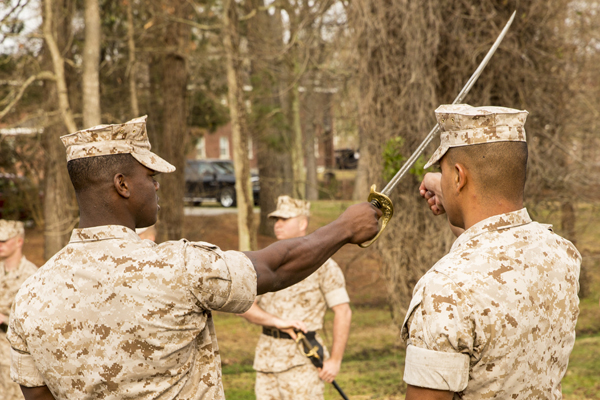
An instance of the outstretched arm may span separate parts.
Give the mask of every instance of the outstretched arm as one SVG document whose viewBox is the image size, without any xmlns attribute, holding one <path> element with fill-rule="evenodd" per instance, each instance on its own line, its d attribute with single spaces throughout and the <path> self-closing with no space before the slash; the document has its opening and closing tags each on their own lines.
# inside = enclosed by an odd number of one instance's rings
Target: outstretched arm
<svg viewBox="0 0 600 400">
<path fill-rule="evenodd" d="M 257 294 L 280 290 L 303 280 L 317 269 L 332 255 L 344 245 L 348 243 L 362 243 L 373 238 L 378 230 L 378 220 L 382 212 L 367 202 L 351 206 L 337 219 L 331 223 L 304 237 L 278 241 L 264 249 L 245 253 L 252 262 L 257 273 Z"/>
<path fill-rule="evenodd" d="M 276 328 L 287 333 L 295 340 L 296 336 L 294 329 L 303 331 L 305 334 L 307 331 L 306 327 L 303 321 L 291 320 L 285 320 L 268 313 L 258 306 L 257 302 L 255 301 L 249 310 L 243 314 L 237 314 L 252 323 L 263 326 Z"/>
<path fill-rule="evenodd" d="M 330 384 L 335 378 L 339 372 L 341 365 L 350 330 L 352 312 L 349 303 L 342 303 L 331 308 L 334 312 L 333 333 L 333 342 L 331 356 L 328 360 L 325 361 L 323 367 L 319 373 L 319 377 Z"/>
<path fill-rule="evenodd" d="M 47 386 L 35 387 L 30 387 L 20 386 L 25 399 L 26 400 L 56 400 L 50 391 Z"/>
</svg>

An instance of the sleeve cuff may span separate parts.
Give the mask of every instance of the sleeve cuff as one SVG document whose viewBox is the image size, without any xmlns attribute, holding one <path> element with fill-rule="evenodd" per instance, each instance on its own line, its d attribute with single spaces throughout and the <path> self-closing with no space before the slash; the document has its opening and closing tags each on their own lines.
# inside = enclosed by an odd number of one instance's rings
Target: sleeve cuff
<svg viewBox="0 0 600 400">
<path fill-rule="evenodd" d="M 240 314 L 247 311 L 252 305 L 257 293 L 257 279 L 256 272 L 252 263 L 245 254 L 235 251 L 229 251 L 224 253 L 226 263 L 230 273 L 231 281 L 231 285 L 229 295 L 225 303 L 217 310 L 220 311 Z"/>
<path fill-rule="evenodd" d="M 467 354 L 442 352 L 425 349 L 410 345 L 407 348 L 405 363 L 404 381 L 408 384 L 419 387 L 454 392 L 461 392 L 467 387 L 469 374 L 469 366 L 470 358 Z"/>
<path fill-rule="evenodd" d="M 325 294 L 325 299 L 327 304 L 329 308 L 331 308 L 337 305 L 345 303 L 349 303 L 350 301 L 346 288 L 342 287 L 329 292 Z"/>
<path fill-rule="evenodd" d="M 29 353 L 22 353 L 12 348 L 11 349 L 11 365 L 10 376 L 12 380 L 21 385 L 27 387 L 37 387 L 46 385 L 42 376 L 35 365 L 33 358 Z"/>
</svg>

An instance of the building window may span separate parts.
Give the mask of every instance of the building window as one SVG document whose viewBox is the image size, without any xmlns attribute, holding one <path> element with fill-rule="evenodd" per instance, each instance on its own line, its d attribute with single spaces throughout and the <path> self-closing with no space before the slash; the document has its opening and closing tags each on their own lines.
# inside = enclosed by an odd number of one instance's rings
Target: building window
<svg viewBox="0 0 600 400">
<path fill-rule="evenodd" d="M 220 153 L 220 159 L 230 159 L 229 141 L 230 140 L 226 137 L 221 136 L 219 141 Z"/>
<path fill-rule="evenodd" d="M 196 159 L 206 159 L 206 152 L 205 139 L 206 138 L 202 137 L 198 140 L 196 147 Z"/>
</svg>

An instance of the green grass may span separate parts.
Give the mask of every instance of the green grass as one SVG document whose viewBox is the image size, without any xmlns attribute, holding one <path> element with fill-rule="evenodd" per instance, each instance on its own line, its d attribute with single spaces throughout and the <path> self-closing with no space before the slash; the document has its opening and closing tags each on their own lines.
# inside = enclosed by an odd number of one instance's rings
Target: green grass
<svg viewBox="0 0 600 400">
<path fill-rule="evenodd" d="M 600 399 L 600 334 L 595 336 L 583 337 L 578 338 L 570 358 L 570 361 L 566 375 L 562 382 L 564 398 L 568 400 L 593 399 Z"/>
</svg>

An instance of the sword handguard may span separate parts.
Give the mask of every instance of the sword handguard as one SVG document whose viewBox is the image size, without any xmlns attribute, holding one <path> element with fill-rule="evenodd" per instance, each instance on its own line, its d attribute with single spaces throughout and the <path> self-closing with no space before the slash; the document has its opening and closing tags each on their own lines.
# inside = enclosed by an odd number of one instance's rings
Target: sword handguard
<svg viewBox="0 0 600 400">
<path fill-rule="evenodd" d="M 368 200 L 372 205 L 382 210 L 382 216 L 380 219 L 382 222 L 381 228 L 375 237 L 370 241 L 364 243 L 358 244 L 362 248 L 366 248 L 373 244 L 379 237 L 386 227 L 389 221 L 392 217 L 394 212 L 393 204 L 390 198 L 382 193 L 376 192 L 376 186 L 374 183 L 371 188 Z"/>
</svg>

